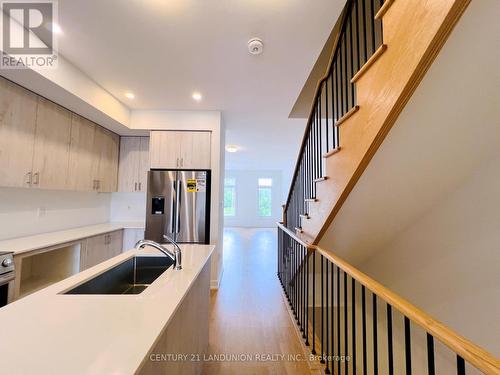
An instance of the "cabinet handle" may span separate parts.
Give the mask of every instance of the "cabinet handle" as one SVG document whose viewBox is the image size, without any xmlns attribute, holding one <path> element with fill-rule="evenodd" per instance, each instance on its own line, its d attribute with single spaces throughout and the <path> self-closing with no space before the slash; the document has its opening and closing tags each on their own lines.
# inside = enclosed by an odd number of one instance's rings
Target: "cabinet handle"
<svg viewBox="0 0 500 375">
<path fill-rule="evenodd" d="M 32 184 L 34 185 L 38 185 L 39 183 L 39 176 L 40 176 L 39 172 L 35 172 L 37 173 L 34 173 L 33 177 L 33 181 Z"/>
<path fill-rule="evenodd" d="M 183 167 L 183 158 L 179 159 L 181 160 L 181 167 Z"/>
<path fill-rule="evenodd" d="M 32 172 L 28 172 L 26 175 L 26 179 L 25 183 L 29 185 L 30 187 L 32 183 Z"/>
<path fill-rule="evenodd" d="M 138 191 L 137 190 L 138 185 L 136 181 L 135 184 L 134 191 Z"/>
<path fill-rule="evenodd" d="M 141 182 L 139 182 L 138 186 L 138 190 L 141 191 L 142 191 L 141 188 Z"/>
<path fill-rule="evenodd" d="M 179 167 L 179 158 L 177 158 L 176 161 L 176 167 Z"/>
<path fill-rule="evenodd" d="M 100 180 L 97 180 L 97 186 L 96 187 L 98 191 L 100 188 Z"/>
</svg>

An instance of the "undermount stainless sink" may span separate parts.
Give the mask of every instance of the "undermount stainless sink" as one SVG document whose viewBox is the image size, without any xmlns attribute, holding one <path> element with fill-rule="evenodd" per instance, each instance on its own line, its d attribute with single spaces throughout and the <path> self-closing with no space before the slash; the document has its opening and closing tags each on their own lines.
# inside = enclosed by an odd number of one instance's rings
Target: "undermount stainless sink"
<svg viewBox="0 0 500 375">
<path fill-rule="evenodd" d="M 139 294 L 143 291 L 155 280 L 169 268 L 173 265 L 173 260 L 165 256 L 135 256 L 123 262 L 66 292 L 63 294 L 79 294 L 96 295 L 100 294 L 109 295 L 132 294 Z"/>
</svg>

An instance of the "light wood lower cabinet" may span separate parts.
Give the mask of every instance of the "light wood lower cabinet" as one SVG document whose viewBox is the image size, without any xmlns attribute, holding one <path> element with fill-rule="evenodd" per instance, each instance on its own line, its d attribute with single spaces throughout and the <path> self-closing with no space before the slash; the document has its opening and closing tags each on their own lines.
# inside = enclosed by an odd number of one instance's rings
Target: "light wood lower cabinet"
<svg viewBox="0 0 500 375">
<path fill-rule="evenodd" d="M 120 254 L 122 252 L 123 244 L 123 230 L 119 230 L 113 232 L 88 238 L 83 245 L 80 256 L 80 270 L 82 271 Z"/>
<path fill-rule="evenodd" d="M 123 245 L 123 230 L 118 230 L 96 236 L 75 240 L 70 242 L 19 254 L 14 256 L 16 278 L 14 282 L 14 299 L 19 299 L 86 269 L 105 261 L 122 253 Z"/>
</svg>

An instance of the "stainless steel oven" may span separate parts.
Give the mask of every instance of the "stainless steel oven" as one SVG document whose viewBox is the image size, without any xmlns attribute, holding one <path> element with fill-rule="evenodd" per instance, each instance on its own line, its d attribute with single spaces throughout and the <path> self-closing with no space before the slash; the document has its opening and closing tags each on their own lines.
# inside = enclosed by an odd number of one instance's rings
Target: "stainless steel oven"
<svg viewBox="0 0 500 375">
<path fill-rule="evenodd" d="M 13 252 L 0 252 L 0 308 L 12 302 L 14 293 L 14 280 L 15 278 Z"/>
</svg>

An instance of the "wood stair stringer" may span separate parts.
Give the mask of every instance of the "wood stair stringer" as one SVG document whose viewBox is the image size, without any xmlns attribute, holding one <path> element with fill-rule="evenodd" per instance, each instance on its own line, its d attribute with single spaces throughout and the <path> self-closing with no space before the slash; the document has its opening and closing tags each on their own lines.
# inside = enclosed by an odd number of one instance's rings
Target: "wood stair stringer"
<svg viewBox="0 0 500 375">
<path fill-rule="evenodd" d="M 451 31 L 471 0 L 445 0 L 437 2 L 422 2 L 418 0 L 393 1 L 390 10 L 383 16 L 384 28 L 384 43 L 388 46 L 373 64 L 356 80 L 357 102 L 359 109 L 355 115 L 346 120 L 347 125 L 339 128 L 342 152 L 338 152 L 325 160 L 326 168 L 325 175 L 330 177 L 325 181 L 316 185 L 318 202 L 310 202 L 309 207 L 310 220 L 303 220 L 302 228 L 304 233 L 313 238 L 313 244 L 317 244 L 333 220 L 393 125 L 445 42 Z"/>
</svg>

